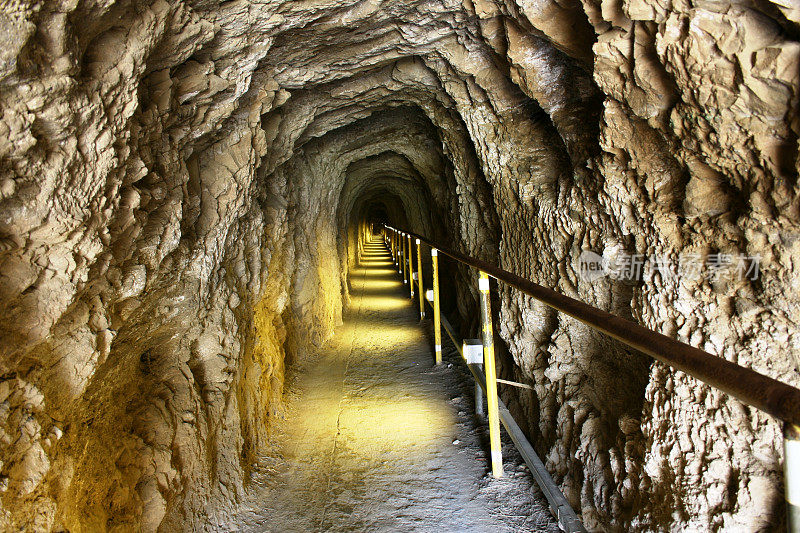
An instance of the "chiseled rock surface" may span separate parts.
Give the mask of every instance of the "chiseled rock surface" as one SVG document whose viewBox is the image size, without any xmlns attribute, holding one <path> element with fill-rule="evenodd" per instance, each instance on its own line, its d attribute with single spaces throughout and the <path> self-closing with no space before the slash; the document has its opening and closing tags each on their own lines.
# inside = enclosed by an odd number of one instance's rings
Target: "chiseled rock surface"
<svg viewBox="0 0 800 533">
<path fill-rule="evenodd" d="M 12 0 L 0 12 L 0 423 L 0 529 L 99 531 L 205 529 L 236 509 L 274 416 L 279 415 L 285 365 L 330 337 L 340 318 L 360 219 L 380 201 L 392 219 L 545 285 L 792 384 L 797 384 L 800 250 L 798 178 L 800 11 L 792 1 L 632 0 L 468 0 L 142 1 Z M 782 513 L 779 424 L 684 375 L 635 354 L 512 290 L 502 289 L 499 300 L 502 372 L 536 387 L 508 400 L 526 421 L 532 440 L 589 528 L 608 530 L 711 529 L 754 531 L 778 527 Z M 614 261 L 627 254 L 760 256 L 758 280 L 727 275 L 714 280 L 664 276 L 646 262 L 637 279 L 580 279 L 577 256 L 588 249 Z M 469 271 L 455 271 L 459 313 L 474 317 L 475 296 Z"/>
</svg>

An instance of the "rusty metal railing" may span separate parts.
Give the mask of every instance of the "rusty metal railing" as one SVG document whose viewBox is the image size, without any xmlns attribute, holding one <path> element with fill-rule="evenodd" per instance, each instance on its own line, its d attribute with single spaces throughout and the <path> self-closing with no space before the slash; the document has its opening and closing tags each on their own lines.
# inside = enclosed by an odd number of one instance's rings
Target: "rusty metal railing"
<svg viewBox="0 0 800 533">
<path fill-rule="evenodd" d="M 442 329 L 447 333 L 455 350 L 463 358 L 476 383 L 476 413 L 483 417 L 483 397 L 486 396 L 490 437 L 492 476 L 503 477 L 503 466 L 499 424 L 502 423 L 515 446 L 530 470 L 535 481 L 540 488 L 557 520 L 559 528 L 567 533 L 587 533 L 585 528 L 556 483 L 552 478 L 517 422 L 497 394 L 497 383 L 501 382 L 509 385 L 527 387 L 527 385 L 498 379 L 495 372 L 488 276 L 480 272 L 478 283 L 481 294 L 481 304 L 482 340 L 472 339 L 460 339 L 446 317 L 439 312 L 439 300 L 438 250 L 431 246 L 432 288 L 425 297 L 423 282 L 420 239 L 415 239 L 417 246 L 417 273 L 411 272 L 413 268 L 410 255 L 406 257 L 406 253 L 412 253 L 410 234 L 392 229 L 385 242 L 395 265 L 409 265 L 409 272 L 398 271 L 403 277 L 404 282 L 417 277 L 421 309 L 426 299 L 433 312 L 435 363 L 442 364 Z M 477 348 L 477 354 L 468 354 L 471 348 Z M 409 243 L 409 248 L 404 247 L 404 243 Z"/>
<path fill-rule="evenodd" d="M 659 361 L 664 363 L 784 422 L 784 481 L 790 532 L 800 532 L 800 390 L 782 382 L 647 328 L 535 283 L 527 279 L 489 263 L 443 246 L 425 237 L 409 231 L 385 226 L 388 230 L 409 235 L 457 261 L 475 268 L 500 282 L 505 283 L 551 307 Z"/>
</svg>

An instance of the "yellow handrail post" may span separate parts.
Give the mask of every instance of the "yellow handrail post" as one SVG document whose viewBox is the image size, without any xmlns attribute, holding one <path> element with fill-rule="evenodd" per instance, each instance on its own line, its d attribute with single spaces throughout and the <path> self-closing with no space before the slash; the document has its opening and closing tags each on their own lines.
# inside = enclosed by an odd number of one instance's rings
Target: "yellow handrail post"
<svg viewBox="0 0 800 533">
<path fill-rule="evenodd" d="M 423 285 L 421 245 L 420 239 L 416 239 L 417 261 L 418 292 L 418 296 L 420 312 L 420 320 L 425 319 L 425 305 Z"/>
<path fill-rule="evenodd" d="M 439 284 L 438 250 L 432 247 L 431 252 L 433 272 L 433 300 L 434 320 L 435 362 L 437 365 L 442 363 L 442 348 L 441 325 L 440 303 Z"/>
<path fill-rule="evenodd" d="M 406 274 L 406 263 L 405 259 L 407 255 L 405 234 L 401 232 L 399 237 L 400 241 L 401 249 L 401 253 L 399 258 L 400 264 L 401 274 L 403 278 L 403 283 L 405 284 L 407 283 Z"/>
<path fill-rule="evenodd" d="M 407 272 L 410 292 L 410 297 L 413 301 L 414 293 L 414 281 L 413 276 L 414 272 L 413 267 L 413 257 L 412 238 L 410 234 L 407 234 L 407 242 L 408 254 L 407 258 L 408 266 Z"/>
<path fill-rule="evenodd" d="M 499 421 L 498 400 L 493 338 L 493 333 L 490 298 L 490 285 L 488 275 L 481 270 L 479 280 L 480 306 L 483 329 L 482 333 L 484 358 L 490 438 L 492 470 L 494 478 L 499 478 L 503 476 L 503 468 Z"/>
<path fill-rule="evenodd" d="M 398 230 L 396 237 L 397 255 L 395 264 L 398 269 L 398 273 L 402 273 L 402 261 L 401 263 L 402 247 L 401 234 Z"/>
<path fill-rule="evenodd" d="M 408 239 L 406 239 L 406 233 L 403 233 L 403 259 L 402 257 L 403 265 L 403 283 L 408 284 L 408 260 L 406 259 L 408 256 Z"/>
<path fill-rule="evenodd" d="M 788 422 L 784 422 L 784 484 L 785 498 L 787 513 L 787 531 L 791 533 L 797 533 L 800 529 L 800 427 Z"/>
<path fill-rule="evenodd" d="M 401 271 L 403 279 L 403 283 L 407 285 L 407 273 L 406 262 L 405 258 L 407 257 L 407 247 L 406 243 L 405 234 L 401 232 L 400 240 L 401 238 L 402 253 L 400 259 L 401 267 Z"/>
<path fill-rule="evenodd" d="M 403 272 L 404 284 L 408 285 L 410 275 L 408 271 L 408 264 L 409 266 L 408 257 L 409 253 L 408 238 L 408 233 L 402 233 L 402 238 L 404 253 L 402 257 L 403 267 Z"/>
</svg>

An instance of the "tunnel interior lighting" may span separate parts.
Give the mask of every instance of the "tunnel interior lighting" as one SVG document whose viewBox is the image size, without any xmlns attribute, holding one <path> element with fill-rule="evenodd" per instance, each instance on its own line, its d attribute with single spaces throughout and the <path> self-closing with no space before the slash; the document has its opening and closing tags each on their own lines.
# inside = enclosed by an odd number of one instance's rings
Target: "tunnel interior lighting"
<svg viewBox="0 0 800 533">
<path fill-rule="evenodd" d="M 426 299 L 430 302 L 433 302 L 434 296 L 434 291 L 431 289 L 427 289 L 425 295 Z"/>
</svg>

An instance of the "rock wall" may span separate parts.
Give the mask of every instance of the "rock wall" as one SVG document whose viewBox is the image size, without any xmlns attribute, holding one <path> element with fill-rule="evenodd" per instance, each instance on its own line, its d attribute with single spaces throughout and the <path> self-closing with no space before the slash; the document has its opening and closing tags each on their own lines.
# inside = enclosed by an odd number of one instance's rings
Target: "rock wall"
<svg viewBox="0 0 800 533">
<path fill-rule="evenodd" d="M 330 337 L 341 316 L 359 223 L 377 204 L 393 220 L 550 287 L 792 384 L 798 384 L 798 208 L 800 9 L 786 0 L 698 1 L 348 0 L 191 2 L 14 0 L 0 14 L 0 403 L 0 529 L 94 531 L 203 529 L 234 509 L 280 407 L 285 365 Z M 501 288 L 498 307 L 504 374 L 535 384 L 534 392 L 506 398 L 527 419 L 530 436 L 588 527 L 605 530 L 719 529 L 753 531 L 781 527 L 780 432 L 776 422 L 662 365 L 653 363 L 512 290 Z M 647 260 L 633 279 L 582 279 L 577 256 L 587 249 L 617 263 L 630 255 L 677 257 L 759 256 L 759 278 L 666 276 Z M 475 308 L 471 273 L 455 270 L 457 309 L 467 325 Z"/>
</svg>

